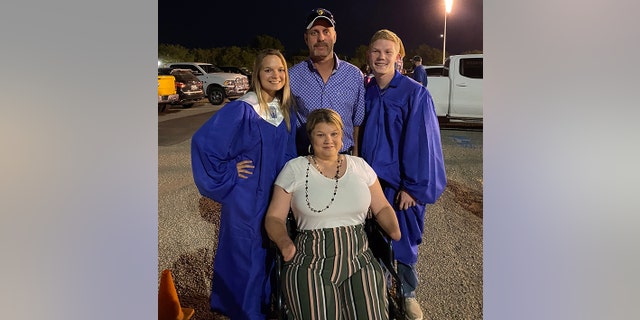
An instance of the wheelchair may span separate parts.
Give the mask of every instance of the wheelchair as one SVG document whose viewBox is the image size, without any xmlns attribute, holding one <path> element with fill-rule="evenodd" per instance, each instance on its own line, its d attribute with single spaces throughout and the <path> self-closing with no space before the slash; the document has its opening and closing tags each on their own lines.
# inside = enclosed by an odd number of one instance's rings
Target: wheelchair
<svg viewBox="0 0 640 320">
<path fill-rule="evenodd" d="M 404 294 L 398 274 L 392 246 L 391 239 L 378 224 L 369 210 L 364 228 L 368 240 L 369 246 L 375 258 L 377 258 L 384 272 L 387 283 L 387 291 L 389 314 L 389 320 L 405 320 Z M 278 320 L 289 320 L 285 303 L 283 290 L 280 281 L 283 264 L 283 259 L 281 254 L 275 244 L 271 242 L 271 247 L 276 258 L 273 277 L 274 281 L 272 299 L 272 303 L 275 315 Z M 296 223 L 292 212 L 289 212 L 286 223 L 290 238 L 295 239 L 296 233 Z"/>
</svg>

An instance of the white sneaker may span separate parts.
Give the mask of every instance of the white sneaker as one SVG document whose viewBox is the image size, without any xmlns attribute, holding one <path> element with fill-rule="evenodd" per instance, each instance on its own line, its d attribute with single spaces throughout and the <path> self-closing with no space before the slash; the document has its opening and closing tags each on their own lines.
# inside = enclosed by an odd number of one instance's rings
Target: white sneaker
<svg viewBox="0 0 640 320">
<path fill-rule="evenodd" d="M 416 298 L 410 297 L 404 299 L 406 315 L 406 319 L 409 320 L 422 320 L 423 318 L 423 313 L 419 304 Z"/>
</svg>

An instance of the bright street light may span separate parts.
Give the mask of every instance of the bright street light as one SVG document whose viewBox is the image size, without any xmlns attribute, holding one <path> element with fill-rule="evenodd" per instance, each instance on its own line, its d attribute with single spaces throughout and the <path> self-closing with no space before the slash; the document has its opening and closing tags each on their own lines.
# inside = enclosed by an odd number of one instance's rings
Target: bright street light
<svg viewBox="0 0 640 320">
<path fill-rule="evenodd" d="M 445 60 L 446 40 L 446 27 L 447 15 L 451 12 L 453 1 L 454 0 L 444 0 L 445 4 L 444 24 L 444 32 L 442 36 L 443 38 L 443 47 L 442 62 L 444 66 Z"/>
</svg>

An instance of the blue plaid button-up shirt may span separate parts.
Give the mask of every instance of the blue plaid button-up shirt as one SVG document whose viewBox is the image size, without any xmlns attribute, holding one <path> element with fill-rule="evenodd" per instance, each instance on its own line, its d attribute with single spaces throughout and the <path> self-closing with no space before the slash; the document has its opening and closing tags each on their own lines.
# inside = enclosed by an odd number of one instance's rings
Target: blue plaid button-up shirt
<svg viewBox="0 0 640 320">
<path fill-rule="evenodd" d="M 298 150 L 306 150 L 309 143 L 305 128 L 307 116 L 311 111 L 321 108 L 332 109 L 340 115 L 344 124 L 343 144 L 342 153 L 354 145 L 353 128 L 361 125 L 364 119 L 364 74 L 355 66 L 345 61 L 339 60 L 334 52 L 336 66 L 326 84 L 314 66 L 310 58 L 291 67 L 289 71 L 291 90 L 297 105 L 297 126 L 299 133 L 297 137 Z"/>
</svg>

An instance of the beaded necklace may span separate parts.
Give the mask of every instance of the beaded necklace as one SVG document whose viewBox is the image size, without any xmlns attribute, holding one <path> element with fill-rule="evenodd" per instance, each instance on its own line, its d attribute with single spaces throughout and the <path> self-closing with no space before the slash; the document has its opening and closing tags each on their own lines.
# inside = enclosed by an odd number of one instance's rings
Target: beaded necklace
<svg viewBox="0 0 640 320">
<path fill-rule="evenodd" d="M 342 160 L 339 155 L 337 168 L 335 178 L 334 176 L 335 181 L 335 185 L 333 195 L 328 205 L 324 208 L 320 210 L 313 208 L 310 203 L 309 198 L 308 188 L 309 172 L 311 161 L 308 160 L 308 164 L 306 170 L 305 191 L 305 195 L 306 203 L 309 209 L 315 213 L 319 213 L 324 211 L 329 208 L 334 201 L 337 193 L 338 188 L 339 176 Z M 311 157 L 317 168 L 317 164 L 313 155 Z M 322 173 L 318 167 L 318 171 L 322 174 Z"/>
</svg>

